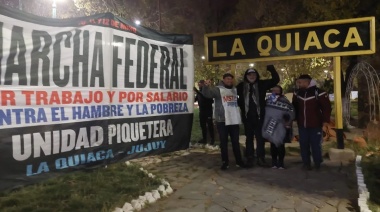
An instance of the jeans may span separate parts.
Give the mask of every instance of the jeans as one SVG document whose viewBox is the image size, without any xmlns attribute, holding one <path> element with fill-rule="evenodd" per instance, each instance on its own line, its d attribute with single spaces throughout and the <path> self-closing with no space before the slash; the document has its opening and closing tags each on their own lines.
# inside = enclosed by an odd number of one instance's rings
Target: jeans
<svg viewBox="0 0 380 212">
<path fill-rule="evenodd" d="M 304 165 L 309 165 L 311 164 L 311 160 L 310 156 L 312 155 L 314 164 L 319 165 L 323 162 L 322 157 L 322 145 L 321 147 L 323 137 L 322 128 L 299 128 L 299 142 L 301 151 L 301 155 L 302 159 Z"/>
<path fill-rule="evenodd" d="M 257 158 L 262 159 L 266 158 L 265 157 L 265 142 L 262 136 L 262 125 L 261 121 L 257 118 L 252 118 L 248 117 L 244 123 L 245 132 L 246 138 L 246 157 L 249 158 L 253 159 L 254 155 L 254 137 L 256 137 L 256 152 Z"/>
<path fill-rule="evenodd" d="M 220 141 L 221 155 L 223 164 L 229 164 L 228 153 L 228 136 L 230 136 L 234 155 L 237 164 L 241 164 L 243 163 L 240 149 L 239 138 L 239 125 L 225 125 L 225 122 L 217 122 L 217 127 L 219 135 Z"/>
<path fill-rule="evenodd" d="M 277 146 L 272 143 L 271 144 L 271 149 L 272 162 L 272 166 L 284 166 L 285 148 L 285 144 L 283 144 L 277 147 Z"/>
</svg>

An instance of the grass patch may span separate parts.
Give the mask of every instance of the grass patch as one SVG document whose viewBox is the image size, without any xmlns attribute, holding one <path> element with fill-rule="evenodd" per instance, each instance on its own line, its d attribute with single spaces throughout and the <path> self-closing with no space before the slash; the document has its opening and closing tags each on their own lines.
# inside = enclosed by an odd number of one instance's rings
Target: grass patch
<svg viewBox="0 0 380 212">
<path fill-rule="evenodd" d="M 367 148 L 360 147 L 357 143 L 350 141 L 345 142 L 345 147 L 353 150 L 358 155 L 362 155 L 362 160 L 361 164 L 366 186 L 370 193 L 370 198 L 368 202 L 369 207 L 373 211 L 380 211 L 380 165 L 380 146 L 378 141 L 371 140 L 367 140 Z M 336 141 L 331 143 L 336 144 Z"/>
<path fill-rule="evenodd" d="M 4 212 L 41 211 L 79 211 L 83 212 L 104 211 L 111 211 L 116 207 L 122 207 L 125 202 L 129 202 L 140 195 L 143 195 L 146 191 L 150 191 L 156 189 L 161 184 L 159 180 L 150 178 L 135 165 L 127 166 L 123 163 L 117 163 L 111 165 L 106 168 L 100 168 L 86 172 L 80 171 L 66 174 L 40 183 L 25 187 L 15 191 L 8 191 L 0 193 L 0 211 Z"/>
<path fill-rule="evenodd" d="M 195 143 L 201 139 L 202 139 L 202 132 L 200 127 L 199 114 L 199 109 L 194 107 L 194 112 L 192 128 L 191 137 L 191 142 L 194 143 Z"/>
<path fill-rule="evenodd" d="M 351 102 L 350 109 L 350 113 L 351 117 L 358 117 L 358 101 L 352 100 Z M 332 109 L 331 114 L 332 117 L 335 117 L 335 115 L 334 102 L 331 102 Z"/>
<path fill-rule="evenodd" d="M 365 178 L 365 182 L 370 193 L 370 200 L 369 205 L 371 210 L 374 211 L 380 211 L 380 189 L 379 191 L 380 185 L 380 155 L 376 155 L 378 156 L 368 157 L 364 157 L 361 164 L 362 165 L 363 173 Z"/>
</svg>

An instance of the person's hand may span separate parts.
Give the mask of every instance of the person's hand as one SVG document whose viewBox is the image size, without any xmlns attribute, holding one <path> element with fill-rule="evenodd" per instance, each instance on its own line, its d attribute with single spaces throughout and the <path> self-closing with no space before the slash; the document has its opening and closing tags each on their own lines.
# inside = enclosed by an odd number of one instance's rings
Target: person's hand
<svg viewBox="0 0 380 212">
<path fill-rule="evenodd" d="M 275 69 L 274 65 L 267 65 L 267 70 L 270 71 L 275 71 Z"/>
<path fill-rule="evenodd" d="M 193 87 L 193 91 L 197 92 L 199 90 L 195 87 Z"/>
<path fill-rule="evenodd" d="M 330 125 L 330 123 L 326 122 L 324 122 L 323 124 L 323 128 L 324 127 L 328 128 Z"/>
<path fill-rule="evenodd" d="M 205 80 L 204 85 L 206 86 L 210 86 L 211 84 L 211 80 Z"/>
</svg>

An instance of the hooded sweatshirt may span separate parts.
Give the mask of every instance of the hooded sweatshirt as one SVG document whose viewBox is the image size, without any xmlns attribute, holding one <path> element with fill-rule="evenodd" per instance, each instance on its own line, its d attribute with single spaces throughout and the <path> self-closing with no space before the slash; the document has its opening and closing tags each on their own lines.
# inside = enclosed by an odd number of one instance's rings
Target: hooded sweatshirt
<svg viewBox="0 0 380 212">
<path fill-rule="evenodd" d="M 328 93 L 316 87 L 316 80 L 311 80 L 309 87 L 306 89 L 300 89 L 294 93 L 292 103 L 295 109 L 297 122 L 299 127 L 308 128 L 317 128 L 322 127 L 324 122 L 329 124 L 331 113 L 331 105 L 330 101 L 328 97 Z"/>
<path fill-rule="evenodd" d="M 287 98 L 282 95 L 280 95 L 275 98 L 268 98 L 266 102 L 266 112 L 262 130 L 262 136 L 269 141 L 277 146 L 277 147 L 284 143 L 285 136 L 287 135 L 287 130 L 291 131 L 291 124 L 295 116 L 293 106 Z M 287 125 L 289 129 L 287 129 Z"/>
<path fill-rule="evenodd" d="M 280 79 L 278 73 L 272 65 L 268 70 L 271 74 L 272 78 L 267 80 L 260 80 L 260 76 L 258 72 L 254 69 L 257 75 L 257 79 L 254 83 L 250 83 L 247 78 L 248 72 L 250 69 L 246 70 L 243 82 L 239 83 L 237 87 L 237 92 L 239 97 L 238 102 L 241 112 L 242 120 L 245 121 L 248 117 L 248 112 L 256 112 L 252 115 L 260 119 L 264 120 L 265 110 L 265 99 L 267 90 L 268 90 L 277 85 Z M 251 87 L 254 87 L 255 91 L 253 94 L 254 96 L 250 100 L 249 95 Z"/>
</svg>

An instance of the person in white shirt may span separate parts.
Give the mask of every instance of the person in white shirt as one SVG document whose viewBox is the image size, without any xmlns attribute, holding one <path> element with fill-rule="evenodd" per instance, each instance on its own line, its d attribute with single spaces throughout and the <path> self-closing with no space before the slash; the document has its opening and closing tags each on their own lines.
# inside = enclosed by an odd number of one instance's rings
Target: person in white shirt
<svg viewBox="0 0 380 212">
<path fill-rule="evenodd" d="M 241 117 L 239 108 L 237 102 L 238 98 L 237 91 L 233 84 L 234 77 L 231 73 L 227 73 L 223 75 L 223 79 L 222 84 L 215 87 L 211 86 L 210 80 L 206 80 L 202 92 L 202 94 L 206 97 L 215 99 L 215 107 L 214 114 L 218 132 L 219 134 L 221 151 L 222 163 L 221 169 L 225 170 L 229 168 L 228 148 L 228 136 L 230 136 L 236 163 L 237 167 L 245 168 L 246 166 L 243 161 L 240 149 L 239 140 L 239 126 L 241 123 Z"/>
</svg>

